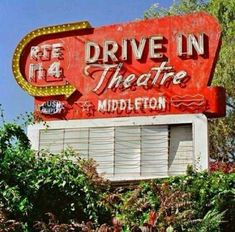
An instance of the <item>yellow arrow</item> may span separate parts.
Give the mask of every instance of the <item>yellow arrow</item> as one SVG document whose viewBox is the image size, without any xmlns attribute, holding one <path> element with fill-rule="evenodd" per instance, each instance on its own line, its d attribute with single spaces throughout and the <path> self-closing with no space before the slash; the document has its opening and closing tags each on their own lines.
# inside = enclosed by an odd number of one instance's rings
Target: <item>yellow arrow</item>
<svg viewBox="0 0 235 232">
<path fill-rule="evenodd" d="M 29 95 L 41 97 L 39 96 L 47 96 L 64 95 L 68 98 L 76 89 L 71 84 L 67 83 L 66 85 L 60 86 L 44 86 L 46 87 L 40 86 L 42 87 L 35 86 L 29 83 L 23 76 L 20 70 L 20 61 L 21 55 L 26 45 L 33 39 L 39 36 L 46 35 L 56 34 L 66 32 L 84 29 L 87 28 L 91 28 L 90 24 L 86 20 L 81 22 L 52 26 L 40 28 L 33 31 L 26 35 L 21 41 L 16 48 L 13 56 L 12 67 L 13 73 L 15 78 L 17 82 L 23 90 L 25 90 Z"/>
</svg>

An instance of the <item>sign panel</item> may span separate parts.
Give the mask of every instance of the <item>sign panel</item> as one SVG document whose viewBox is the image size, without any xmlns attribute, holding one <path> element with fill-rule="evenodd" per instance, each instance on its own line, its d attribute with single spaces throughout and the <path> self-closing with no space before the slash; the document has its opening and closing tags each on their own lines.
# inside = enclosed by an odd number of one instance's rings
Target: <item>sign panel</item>
<svg viewBox="0 0 235 232">
<path fill-rule="evenodd" d="M 144 20 L 121 24 L 92 28 L 88 22 L 84 22 L 41 28 L 30 33 L 22 40 L 16 49 L 13 60 L 13 71 L 17 81 L 22 88 L 35 98 L 35 112 L 45 120 L 69 119 L 106 118 L 118 117 L 197 113 L 204 113 L 211 117 L 225 116 L 225 92 L 223 88 L 210 86 L 220 42 L 220 28 L 216 20 L 210 15 L 201 12 L 183 16 L 174 16 L 157 19 Z"/>
<path fill-rule="evenodd" d="M 208 169 L 208 136 L 207 117 L 203 114 L 179 114 L 177 115 L 168 115 L 132 117 L 94 119 L 70 120 L 66 121 L 56 120 L 47 122 L 47 126 L 42 122 L 29 126 L 27 131 L 34 150 L 38 151 L 45 149 L 53 153 L 58 153 L 68 148 L 73 148 L 76 154 L 83 158 L 91 158 L 95 160 L 97 164 L 97 171 L 101 174 L 113 181 L 140 179 L 150 179 L 158 177 L 162 177 L 185 174 L 188 165 L 193 165 L 197 171 Z"/>
</svg>

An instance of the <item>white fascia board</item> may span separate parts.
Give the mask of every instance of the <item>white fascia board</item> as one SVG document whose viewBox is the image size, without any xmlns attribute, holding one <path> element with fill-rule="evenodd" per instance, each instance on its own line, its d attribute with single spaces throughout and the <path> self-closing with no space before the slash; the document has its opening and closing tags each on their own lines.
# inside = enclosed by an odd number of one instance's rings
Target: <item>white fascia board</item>
<svg viewBox="0 0 235 232">
<path fill-rule="evenodd" d="M 184 114 L 180 115 L 162 115 L 154 116 L 132 117 L 125 117 L 113 118 L 91 119 L 69 120 L 63 120 L 47 121 L 45 127 L 45 122 L 41 122 L 28 127 L 28 131 L 38 128 L 39 130 L 44 129 L 53 129 L 80 128 L 103 127 L 121 126 L 142 125 L 159 125 L 178 124 L 182 124 L 193 123 L 196 121 L 203 121 L 207 120 L 206 116 L 202 114 Z"/>
</svg>

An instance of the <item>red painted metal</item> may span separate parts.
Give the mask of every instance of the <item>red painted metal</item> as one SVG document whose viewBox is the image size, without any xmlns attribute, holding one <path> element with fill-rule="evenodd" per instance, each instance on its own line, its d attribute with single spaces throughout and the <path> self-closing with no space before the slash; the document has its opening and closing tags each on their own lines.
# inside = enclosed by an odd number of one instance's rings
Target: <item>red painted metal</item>
<svg viewBox="0 0 235 232">
<path fill-rule="evenodd" d="M 189 14 L 191 15 L 166 17 L 158 19 L 141 20 L 123 24 L 112 25 L 69 32 L 64 32 L 51 35 L 44 35 L 32 40 L 26 47 L 21 56 L 21 71 L 28 82 L 29 80 L 29 65 L 41 63 L 46 71 L 53 60 L 37 60 L 30 58 L 30 48 L 33 46 L 39 46 L 47 44 L 63 43 L 63 54 L 62 58 L 58 59 L 63 71 L 62 78 L 46 77 L 40 79 L 36 78 L 30 82 L 36 86 L 43 86 L 64 85 L 67 81 L 77 89 L 70 97 L 61 96 L 35 97 L 35 112 L 45 120 L 68 119 L 104 118 L 119 117 L 195 113 L 204 113 L 209 117 L 220 117 L 225 115 L 225 90 L 220 87 L 211 87 L 210 84 L 213 76 L 214 68 L 218 53 L 220 42 L 220 28 L 216 20 L 210 15 L 203 13 Z M 108 72 L 107 76 L 107 80 L 98 91 L 94 92 L 94 88 L 98 85 L 102 72 L 99 68 L 93 67 L 89 69 L 90 77 L 83 72 L 88 64 L 85 61 L 85 42 L 92 41 L 100 45 L 101 51 L 106 40 L 116 41 L 119 46 L 117 54 L 119 61 L 114 62 L 110 60 L 105 64 L 116 64 L 121 63 L 122 67 L 120 73 L 125 77 L 131 74 L 135 74 L 137 78 L 133 80 L 131 87 L 125 89 L 122 84 L 116 88 L 107 89 L 107 84 L 111 82 L 108 79 L 114 72 Z M 164 38 L 161 42 L 163 46 L 159 51 L 163 54 L 163 58 L 149 58 L 149 42 L 147 41 L 142 58 L 137 60 L 134 55 L 129 43 L 128 48 L 128 54 L 129 58 L 126 60 L 121 60 L 121 45 L 123 39 L 129 39 L 133 38 L 139 42 L 142 38 L 149 38 L 160 34 Z M 172 78 L 168 78 L 163 84 L 160 84 L 162 76 L 161 74 L 156 84 L 151 85 L 149 81 L 147 86 L 136 86 L 136 80 L 142 74 L 147 74 L 154 67 L 159 67 L 164 61 L 167 62 L 167 66 L 171 66 L 173 72 L 177 73 L 183 70 L 187 73 L 187 77 L 179 84 L 172 84 Z M 179 34 L 187 35 L 192 34 L 198 37 L 199 33 L 204 33 L 205 51 L 203 55 L 199 55 L 194 51 L 192 56 L 179 56 L 177 53 L 177 47 L 176 36 Z M 40 105 L 49 100 L 60 100 L 64 105 L 64 109 L 60 114 L 52 115 L 44 115 L 39 112 Z M 118 105 L 116 109 L 103 112 L 98 110 L 98 101 L 106 100 L 114 104 L 113 109 Z M 165 97 L 165 107 L 154 107 L 156 103 L 161 97 Z M 102 55 L 100 55 L 98 64 L 103 64 Z M 126 104 L 126 108 L 121 111 L 120 104 Z M 133 109 L 133 104 L 137 104 L 137 108 Z M 126 103 L 120 103 L 120 99 L 124 101 Z"/>
</svg>

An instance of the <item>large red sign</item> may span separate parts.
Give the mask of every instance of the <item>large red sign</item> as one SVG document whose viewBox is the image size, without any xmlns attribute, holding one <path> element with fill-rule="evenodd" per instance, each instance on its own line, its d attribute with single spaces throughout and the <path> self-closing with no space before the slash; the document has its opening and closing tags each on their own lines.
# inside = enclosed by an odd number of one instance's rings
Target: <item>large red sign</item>
<svg viewBox="0 0 235 232">
<path fill-rule="evenodd" d="M 101 118 L 169 114 L 204 113 L 211 117 L 225 116 L 225 92 L 223 88 L 210 86 L 220 42 L 220 28 L 216 20 L 210 15 L 201 12 L 183 16 L 176 16 L 138 21 L 122 24 L 91 28 L 88 22 L 81 22 L 37 29 L 26 36 L 17 47 L 13 60 L 13 71 L 17 81 L 22 88 L 35 97 L 35 111 L 46 120 L 57 119 L 70 119 Z"/>
</svg>

